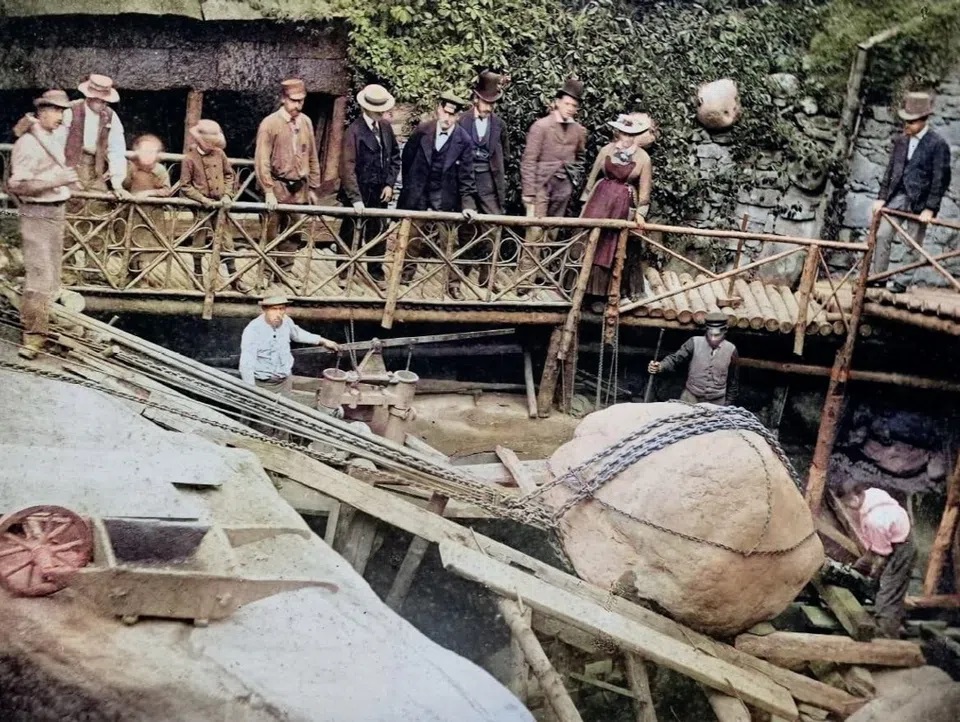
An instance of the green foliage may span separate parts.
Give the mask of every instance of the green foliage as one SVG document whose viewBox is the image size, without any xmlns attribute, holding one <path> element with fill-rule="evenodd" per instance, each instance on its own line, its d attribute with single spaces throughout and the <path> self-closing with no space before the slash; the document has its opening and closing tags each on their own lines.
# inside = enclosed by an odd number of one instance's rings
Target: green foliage
<svg viewBox="0 0 960 722">
<path fill-rule="evenodd" d="M 858 45 L 874 35 L 897 25 L 903 26 L 898 35 L 876 46 L 871 52 L 869 70 L 864 80 L 864 94 L 868 102 L 889 102 L 906 89 L 924 89 L 935 85 L 960 58 L 960 0 L 833 0 L 823 18 L 823 25 L 811 42 L 809 65 L 812 77 L 820 83 L 820 96 L 828 109 L 838 111 L 843 100 L 848 74 Z"/>
</svg>

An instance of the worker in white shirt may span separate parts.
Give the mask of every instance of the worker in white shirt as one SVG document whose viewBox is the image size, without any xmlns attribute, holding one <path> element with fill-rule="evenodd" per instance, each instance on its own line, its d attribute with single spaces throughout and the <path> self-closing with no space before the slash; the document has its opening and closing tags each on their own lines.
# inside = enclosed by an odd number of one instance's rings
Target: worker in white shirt
<svg viewBox="0 0 960 722">
<path fill-rule="evenodd" d="M 244 382 L 279 393 L 286 394 L 292 390 L 293 356 L 291 350 L 291 342 L 324 346 L 332 351 L 339 351 L 339 345 L 335 342 L 300 328 L 286 313 L 288 298 L 281 296 L 272 296 L 263 299 L 260 303 L 263 313 L 247 325 L 242 335 L 239 369 Z"/>
</svg>

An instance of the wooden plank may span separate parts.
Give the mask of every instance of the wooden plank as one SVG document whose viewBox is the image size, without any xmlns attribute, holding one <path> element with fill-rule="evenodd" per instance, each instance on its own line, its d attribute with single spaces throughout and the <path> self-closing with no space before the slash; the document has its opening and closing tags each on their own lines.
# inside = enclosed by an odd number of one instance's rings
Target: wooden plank
<svg viewBox="0 0 960 722">
<path fill-rule="evenodd" d="M 837 529 L 822 515 L 815 517 L 815 525 L 818 533 L 837 544 L 852 555 L 855 559 L 861 557 L 861 550 L 857 543 Z"/>
<path fill-rule="evenodd" d="M 517 602 L 507 599 L 500 599 L 499 608 L 513 636 L 538 680 L 540 688 L 560 722 L 582 722 L 582 719 L 565 687 L 562 679 L 553 666 L 536 637 Z"/>
<path fill-rule="evenodd" d="M 544 582 L 479 552 L 451 543 L 442 543 L 440 547 L 441 557 L 445 568 L 461 576 L 483 584 L 497 593 L 510 598 L 521 599 L 536 610 L 548 614 L 576 627 L 607 636 L 627 652 L 638 654 L 655 663 L 681 673 L 724 693 L 741 698 L 757 708 L 792 719 L 798 716 L 797 708 L 789 692 L 761 674 L 735 666 L 594 603 Z"/>
<path fill-rule="evenodd" d="M 525 389 L 528 408 L 528 414 L 529 418 L 537 418 L 537 404 L 536 391 L 532 363 L 532 359 L 530 351 L 523 351 Z"/>
<path fill-rule="evenodd" d="M 634 706 L 637 722 L 658 722 L 650 687 L 649 677 L 644 660 L 635 654 L 625 654 L 625 668 L 627 680 L 634 695 Z"/>
<path fill-rule="evenodd" d="M 751 722 L 751 715 L 749 710 L 742 700 L 716 692 L 710 689 L 705 689 L 708 701 L 716 717 L 718 722 Z"/>
<path fill-rule="evenodd" d="M 410 544 L 385 600 L 386 605 L 399 613 L 412 585 L 414 578 L 425 555 L 430 542 L 419 536 L 415 536 Z M 448 501 L 448 497 L 434 493 L 426 510 L 442 516 Z"/>
<path fill-rule="evenodd" d="M 299 452 L 240 435 L 232 435 L 213 427 L 196 427 L 195 423 L 182 418 L 183 425 L 189 430 L 220 440 L 232 436 L 232 444 L 255 452 L 265 467 L 378 518 L 396 527 L 438 543 L 448 541 L 466 545 L 473 549 L 478 543 L 485 553 L 506 563 L 518 566 L 562 589 L 602 605 L 619 614 L 637 621 L 727 662 L 760 672 L 787 688 L 796 698 L 830 710 L 841 717 L 850 714 L 862 705 L 862 700 L 810 678 L 784 669 L 714 639 L 575 577 L 514 549 L 413 505 L 391 494 L 354 479 Z M 167 422 L 175 429 L 178 417 L 170 417 Z"/>
<path fill-rule="evenodd" d="M 887 639 L 877 639 L 870 642 L 859 642 L 844 636 L 786 632 L 777 632 L 763 637 L 747 634 L 739 635 L 734 642 L 736 648 L 783 666 L 791 666 L 810 661 L 825 661 L 846 664 L 860 664 L 895 667 L 912 667 L 924 665 L 924 658 L 919 646 L 913 642 Z"/>
<path fill-rule="evenodd" d="M 832 632 L 840 629 L 839 623 L 831 616 L 819 607 L 805 604 L 799 605 L 800 610 L 810 625 L 817 629 Z"/>
<path fill-rule="evenodd" d="M 862 607 L 851 591 L 842 587 L 831 585 L 825 585 L 815 581 L 815 586 L 821 599 L 831 610 L 841 625 L 854 640 L 866 642 L 871 640 L 877 635 L 877 627 L 876 623 L 869 613 Z"/>
<path fill-rule="evenodd" d="M 913 609 L 927 608 L 954 609 L 960 609 L 960 594 L 946 594 L 942 595 L 914 596 L 905 597 L 905 607 Z"/>
<path fill-rule="evenodd" d="M 508 448 L 500 445 L 495 446 L 495 452 L 511 475 L 523 494 L 531 493 L 537 489 L 537 484 L 524 468 L 515 452 Z"/>
<path fill-rule="evenodd" d="M 515 635 L 511 635 L 510 652 L 510 677 L 508 689 L 526 706 L 530 691 L 530 668 L 519 642 Z M 523 612 L 524 623 L 532 628 L 532 611 L 526 607 Z"/>
</svg>

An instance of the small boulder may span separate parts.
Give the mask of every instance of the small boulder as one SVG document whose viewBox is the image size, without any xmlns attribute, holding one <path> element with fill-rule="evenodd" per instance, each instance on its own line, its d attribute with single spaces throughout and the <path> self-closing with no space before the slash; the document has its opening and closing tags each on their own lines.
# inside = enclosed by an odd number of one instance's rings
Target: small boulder
<svg viewBox="0 0 960 722">
<path fill-rule="evenodd" d="M 711 131 L 718 131 L 732 127 L 739 118 L 742 110 L 737 85 L 733 80 L 727 78 L 703 84 L 698 88 L 698 104 L 697 119 L 706 128 Z"/>
</svg>

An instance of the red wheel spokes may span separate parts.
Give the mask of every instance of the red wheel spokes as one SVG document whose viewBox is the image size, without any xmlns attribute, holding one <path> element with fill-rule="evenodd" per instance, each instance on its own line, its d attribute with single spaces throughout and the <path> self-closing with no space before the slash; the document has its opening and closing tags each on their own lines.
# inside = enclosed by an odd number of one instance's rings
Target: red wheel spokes
<svg viewBox="0 0 960 722">
<path fill-rule="evenodd" d="M 71 575 L 90 561 L 92 554 L 92 533 L 86 521 L 66 508 L 52 506 L 41 506 L 28 508 L 0 518 L 0 585 L 15 595 L 36 596 L 50 594 L 65 587 Z"/>
</svg>

